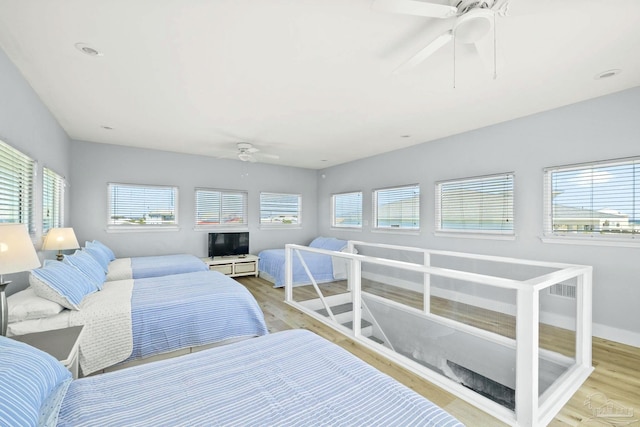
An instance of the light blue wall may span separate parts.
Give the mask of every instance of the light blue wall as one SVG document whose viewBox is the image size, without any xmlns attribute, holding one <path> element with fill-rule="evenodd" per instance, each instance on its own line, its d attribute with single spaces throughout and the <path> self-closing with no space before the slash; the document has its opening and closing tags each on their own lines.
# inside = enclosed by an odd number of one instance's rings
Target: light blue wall
<svg viewBox="0 0 640 427">
<path fill-rule="evenodd" d="M 550 244 L 541 242 L 543 219 L 543 167 L 640 155 L 640 87 L 630 90 L 428 143 L 318 171 L 319 234 L 344 238 L 447 250 L 592 265 L 594 269 L 594 293 L 593 316 L 595 333 L 613 338 L 623 334 L 627 341 L 640 345 L 640 325 L 636 306 L 640 298 L 640 248 Z M 513 241 L 505 241 L 434 236 L 435 181 L 515 171 L 515 223 L 517 238 Z M 331 209 L 330 196 L 334 193 L 357 190 L 364 191 L 364 221 L 372 222 L 371 190 L 378 188 L 419 182 L 421 191 L 421 232 L 417 235 L 374 233 L 369 224 L 360 232 L 332 230 L 330 226 Z"/>
<path fill-rule="evenodd" d="M 111 145 L 73 141 L 71 158 L 73 182 L 71 187 L 73 225 L 79 241 L 98 239 L 112 248 L 118 257 L 180 253 L 190 253 L 200 256 L 207 256 L 207 232 L 194 230 L 195 210 L 195 188 L 199 187 L 248 191 L 250 251 L 255 254 L 263 249 L 283 247 L 287 243 L 307 244 L 317 235 L 316 176 L 315 171 L 305 169 L 275 166 L 258 163 L 247 163 L 239 161 Z M 108 182 L 140 184 L 174 185 L 179 187 L 179 231 L 155 232 L 106 233 L 107 211 L 107 186 Z M 271 192 L 294 193 L 302 195 L 302 227 L 285 231 L 259 229 L 259 195 L 261 191 Z"/>
<path fill-rule="evenodd" d="M 34 199 L 41 200 L 42 167 L 46 166 L 69 179 L 70 140 L 64 131 L 55 119 L 4 52 L 0 48 L 0 139 L 34 159 L 38 162 Z M 11 294 L 27 285 L 27 274 L 23 273 L 5 277 L 9 280 L 13 280 L 13 284 L 7 288 L 7 293 Z M 35 244 L 38 249 L 41 244 L 41 213 L 37 212 L 36 233 Z M 41 253 L 40 258 L 52 258 L 52 253 Z M 66 198 L 66 209 L 69 213 L 70 199 Z M 35 205 L 41 207 L 41 202 Z"/>
</svg>

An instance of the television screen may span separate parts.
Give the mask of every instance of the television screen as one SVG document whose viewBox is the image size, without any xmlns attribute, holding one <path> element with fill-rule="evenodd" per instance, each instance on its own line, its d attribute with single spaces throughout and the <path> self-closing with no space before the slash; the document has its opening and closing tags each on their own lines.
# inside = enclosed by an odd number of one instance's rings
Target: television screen
<svg viewBox="0 0 640 427">
<path fill-rule="evenodd" d="M 237 256 L 249 254 L 249 232 L 227 232 L 223 233 L 209 233 L 208 238 L 208 256 L 212 258 L 214 257 L 227 256 Z"/>
</svg>

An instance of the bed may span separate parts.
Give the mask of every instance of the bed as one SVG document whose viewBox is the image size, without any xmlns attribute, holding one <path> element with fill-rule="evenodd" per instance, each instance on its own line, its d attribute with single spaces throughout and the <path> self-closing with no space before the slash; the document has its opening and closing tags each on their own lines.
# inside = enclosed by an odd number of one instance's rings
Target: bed
<svg viewBox="0 0 640 427">
<path fill-rule="evenodd" d="M 79 349 L 80 370 L 86 375 L 120 364 L 186 349 L 268 334 L 261 309 L 249 291 L 236 281 L 220 273 L 208 270 L 167 276 L 104 282 L 99 290 L 94 288 L 94 284 L 77 270 L 63 262 L 46 261 L 44 267 L 30 273 L 30 287 L 8 297 L 9 313 L 8 335 L 16 335 L 80 325 L 84 327 Z"/>
<path fill-rule="evenodd" d="M 33 420 L 49 420 L 49 425 L 68 426 L 203 426 L 220 425 L 253 426 L 315 425 L 350 426 L 430 426 L 463 427 L 462 423 L 428 400 L 334 344 L 306 330 L 289 330 L 204 351 L 101 375 L 71 381 L 70 376 L 52 357 L 24 344 L 0 336 L 0 417 L 6 417 L 0 424 L 23 425 L 27 415 Z M 29 396 L 21 401 L 19 396 Z"/>
<path fill-rule="evenodd" d="M 335 259 L 328 255 L 309 253 L 302 253 L 303 258 L 316 283 L 323 283 L 346 279 L 347 276 L 346 265 L 343 260 Z M 270 249 L 264 250 L 259 253 L 259 263 L 258 267 L 260 277 L 274 283 L 274 287 L 283 287 L 285 284 L 285 251 L 283 247 L 282 249 Z M 335 251 L 342 251 L 346 249 L 347 245 L 347 241 L 329 237 L 317 237 L 308 245 L 311 247 Z M 293 285 L 307 284 L 311 282 L 303 266 L 298 257 L 294 255 L 292 260 L 293 264 Z"/>
<path fill-rule="evenodd" d="M 106 281 L 129 279 L 137 279 L 151 277 L 155 277 L 199 271 L 204 271 L 209 268 L 202 260 L 195 256 L 190 254 L 178 254 L 154 256 L 148 256 L 125 258 L 116 258 L 112 250 L 107 246 L 96 240 L 85 242 L 85 246 L 82 250 L 91 255 L 105 269 L 106 277 Z"/>
</svg>

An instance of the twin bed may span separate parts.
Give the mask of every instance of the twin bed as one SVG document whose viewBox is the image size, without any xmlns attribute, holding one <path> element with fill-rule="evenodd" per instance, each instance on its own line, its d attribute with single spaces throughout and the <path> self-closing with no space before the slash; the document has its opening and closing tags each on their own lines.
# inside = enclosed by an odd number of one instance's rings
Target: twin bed
<svg viewBox="0 0 640 427">
<path fill-rule="evenodd" d="M 303 253 L 302 256 L 304 262 L 313 276 L 316 283 L 323 283 L 346 279 L 347 276 L 346 265 L 341 259 L 334 259 L 330 256 L 321 254 L 309 253 Z M 275 287 L 283 287 L 285 284 L 285 250 L 282 248 L 264 250 L 259 253 L 259 273 L 260 277 L 273 283 Z M 347 241 L 329 237 L 317 237 L 308 245 L 311 247 L 335 251 L 342 251 L 346 249 L 347 245 Z M 307 284 L 311 283 L 303 264 L 298 257 L 294 256 L 292 260 L 293 268 L 292 266 L 293 281 L 293 285 Z"/>
<path fill-rule="evenodd" d="M 85 252 L 65 257 L 65 262 L 51 261 L 30 274 L 30 287 L 9 297 L 9 335 L 18 335 L 80 325 L 84 326 L 79 351 L 79 363 L 82 374 L 86 375 L 155 356 L 188 351 L 196 347 L 213 345 L 266 334 L 267 330 L 261 309 L 249 291 L 236 281 L 220 273 L 211 270 L 198 258 L 188 255 L 154 257 L 131 259 L 130 276 L 141 278 L 106 281 L 106 275 L 115 259 L 108 255 L 94 263 Z M 191 268 L 196 271 L 174 274 Z M 86 253 L 90 253 L 94 245 L 88 245 Z M 134 267 L 141 264 L 145 267 L 141 270 Z M 150 265 L 160 265 L 155 271 Z M 83 276 L 78 270 L 87 272 Z"/>
<path fill-rule="evenodd" d="M 23 344 L 0 336 L 0 424 L 19 425 L 98 426 L 208 426 L 215 425 L 256 426 L 316 425 L 339 426 L 427 426 L 462 427 L 461 423 L 436 405 L 332 343 L 306 330 L 289 330 L 123 370 L 71 381 L 69 372 L 50 356 Z"/>
</svg>

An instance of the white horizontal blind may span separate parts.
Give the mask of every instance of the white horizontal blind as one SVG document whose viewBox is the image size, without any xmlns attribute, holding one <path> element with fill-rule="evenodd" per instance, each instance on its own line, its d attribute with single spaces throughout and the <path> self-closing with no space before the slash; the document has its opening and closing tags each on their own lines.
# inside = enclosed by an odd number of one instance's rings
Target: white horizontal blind
<svg viewBox="0 0 640 427">
<path fill-rule="evenodd" d="M 450 180 L 436 183 L 436 230 L 444 232 L 457 232 L 514 235 L 514 202 L 513 198 L 514 182 L 514 173 L 509 173 L 496 175 Z"/>
<path fill-rule="evenodd" d="M 64 221 L 64 192 L 65 182 L 64 178 L 45 166 L 43 169 L 43 226 L 42 233 L 45 234 L 52 228 L 63 227 Z"/>
<path fill-rule="evenodd" d="M 35 230 L 33 206 L 33 187 L 35 167 L 35 161 L 2 141 L 0 141 L 0 223 L 21 223 L 26 224 L 30 234 L 34 234 Z"/>
<path fill-rule="evenodd" d="M 375 228 L 383 229 L 418 230 L 420 227 L 420 190 L 418 184 L 406 186 L 374 190 L 374 220 Z"/>
<path fill-rule="evenodd" d="M 545 236 L 579 236 L 631 239 L 639 237 L 640 229 L 640 157 L 549 168 L 545 169 Z"/>
<path fill-rule="evenodd" d="M 132 228 L 177 226 L 177 211 L 178 187 L 108 183 L 109 204 L 108 223 L 109 227 Z"/>
<path fill-rule="evenodd" d="M 260 224 L 268 226 L 289 226 L 301 224 L 301 196 L 297 194 L 265 193 L 260 193 Z"/>
<path fill-rule="evenodd" d="M 362 192 L 351 192 L 349 193 L 333 194 L 332 199 L 333 212 L 332 219 L 332 226 L 340 228 L 362 228 Z"/>
<path fill-rule="evenodd" d="M 247 201 L 248 197 L 247 192 L 228 190 L 219 190 L 200 188 L 195 189 L 196 207 L 195 217 L 196 228 L 240 227 L 247 227 L 248 223 L 247 206 Z"/>
</svg>

